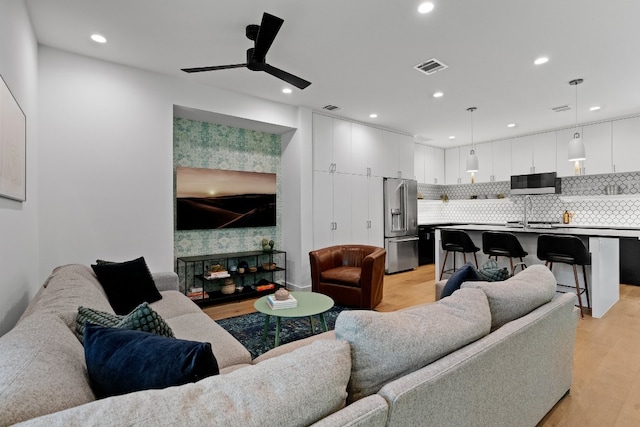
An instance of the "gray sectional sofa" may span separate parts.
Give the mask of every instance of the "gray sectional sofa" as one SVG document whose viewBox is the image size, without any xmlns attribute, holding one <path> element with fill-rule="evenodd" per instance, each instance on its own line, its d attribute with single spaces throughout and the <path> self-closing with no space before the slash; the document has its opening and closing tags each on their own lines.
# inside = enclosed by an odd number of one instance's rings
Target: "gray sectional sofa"
<svg viewBox="0 0 640 427">
<path fill-rule="evenodd" d="M 179 338 L 210 342 L 221 373 L 190 384 L 157 390 L 147 390 L 96 400 L 88 379 L 83 348 L 73 332 L 78 305 L 111 312 L 106 296 L 90 267 L 70 265 L 56 268 L 28 307 L 18 324 L 0 339 L 0 425 L 65 426 L 241 425 L 246 426 L 447 426 L 480 425 L 503 426 L 534 426 L 568 391 L 571 384 L 573 353 L 578 314 L 570 295 L 555 297 L 555 278 L 543 266 L 532 266 L 507 281 L 491 284 L 467 282 L 451 297 L 391 314 L 357 310 L 341 312 L 333 331 L 279 347 L 252 361 L 246 349 L 177 290 L 177 277 L 172 273 L 153 275 L 163 298 L 151 304 Z"/>
</svg>

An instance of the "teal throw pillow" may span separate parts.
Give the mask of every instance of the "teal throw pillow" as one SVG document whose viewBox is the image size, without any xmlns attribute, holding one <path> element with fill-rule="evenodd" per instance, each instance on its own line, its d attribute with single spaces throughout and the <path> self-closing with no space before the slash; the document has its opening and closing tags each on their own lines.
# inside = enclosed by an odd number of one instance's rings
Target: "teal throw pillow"
<svg viewBox="0 0 640 427">
<path fill-rule="evenodd" d="M 96 310 L 91 308 L 79 307 L 76 319 L 76 335 L 82 343 L 85 326 L 88 323 L 108 327 L 131 330 L 137 330 L 152 333 L 170 338 L 174 337 L 173 331 L 160 315 L 155 311 L 146 302 L 141 304 L 130 313 L 125 316 L 117 315 Z"/>
<path fill-rule="evenodd" d="M 146 332 L 103 327 L 97 325 L 87 324 L 84 331 L 84 348 L 86 365 L 92 389 L 98 398 L 124 394 L 141 390 L 160 389 L 198 381 L 206 377 L 219 374 L 219 368 L 212 351 L 211 344 L 164 337 Z"/>
<path fill-rule="evenodd" d="M 500 268 L 499 269 L 497 261 L 489 259 L 480 267 L 479 273 L 482 277 L 481 281 L 482 280 L 491 282 L 498 281 L 503 281 L 511 277 L 510 273 L 506 267 Z"/>
</svg>

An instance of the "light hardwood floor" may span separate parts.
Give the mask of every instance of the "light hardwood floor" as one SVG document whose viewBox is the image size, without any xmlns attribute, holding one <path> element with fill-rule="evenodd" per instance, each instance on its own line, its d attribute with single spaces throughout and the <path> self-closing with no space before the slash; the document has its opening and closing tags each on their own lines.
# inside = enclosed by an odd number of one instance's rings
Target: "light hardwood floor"
<svg viewBox="0 0 640 427">
<path fill-rule="evenodd" d="M 574 371 L 571 392 L 539 423 L 538 427 L 563 426 L 616 426 L 620 427 L 640 426 L 640 286 L 620 285 L 621 299 L 602 319 L 594 319 L 587 315 L 579 321 L 574 356 Z M 426 265 L 409 272 L 385 276 L 383 300 L 375 310 L 383 312 L 393 311 L 426 302 L 433 302 L 435 289 L 434 265 Z M 204 308 L 205 312 L 215 320 L 254 312 L 252 300 Z"/>
</svg>

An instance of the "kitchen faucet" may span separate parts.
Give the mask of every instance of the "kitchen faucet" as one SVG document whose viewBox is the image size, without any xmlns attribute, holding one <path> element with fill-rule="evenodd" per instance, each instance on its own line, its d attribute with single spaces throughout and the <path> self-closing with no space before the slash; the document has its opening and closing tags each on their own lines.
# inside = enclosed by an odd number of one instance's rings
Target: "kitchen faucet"
<svg viewBox="0 0 640 427">
<path fill-rule="evenodd" d="M 531 214 L 533 210 L 533 206 L 532 199 L 530 195 L 526 195 L 523 199 L 523 225 L 524 229 L 529 227 L 528 220 L 528 210 L 530 215 Z"/>
</svg>

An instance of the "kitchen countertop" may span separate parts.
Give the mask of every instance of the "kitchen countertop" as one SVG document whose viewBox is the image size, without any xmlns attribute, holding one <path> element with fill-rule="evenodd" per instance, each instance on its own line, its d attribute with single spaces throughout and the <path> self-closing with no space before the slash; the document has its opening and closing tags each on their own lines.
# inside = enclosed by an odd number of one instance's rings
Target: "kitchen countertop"
<svg viewBox="0 0 640 427">
<path fill-rule="evenodd" d="M 456 225 L 437 227 L 440 228 L 445 228 L 469 230 L 484 231 L 503 231 L 515 233 L 554 234 L 565 234 L 586 236 L 619 238 L 620 237 L 631 237 L 640 239 L 640 229 L 636 228 L 606 228 L 602 226 L 584 226 L 568 224 L 532 224 L 529 228 L 524 228 L 520 226 L 508 226 L 504 224 L 458 224 Z"/>
</svg>

